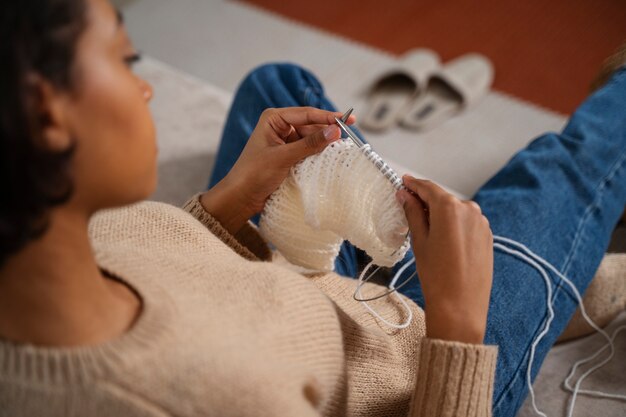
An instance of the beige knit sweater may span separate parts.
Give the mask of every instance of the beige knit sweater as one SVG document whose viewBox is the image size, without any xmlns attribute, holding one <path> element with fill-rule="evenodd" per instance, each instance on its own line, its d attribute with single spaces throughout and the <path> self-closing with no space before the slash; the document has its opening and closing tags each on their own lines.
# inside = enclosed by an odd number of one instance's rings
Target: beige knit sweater
<svg viewBox="0 0 626 417">
<path fill-rule="evenodd" d="M 163 203 L 145 202 L 96 214 L 89 227 L 99 267 L 134 289 L 143 301 L 142 313 L 132 328 L 119 338 L 100 345 L 74 348 L 52 348 L 18 345 L 0 339 L 0 416 L 151 416 L 302 416 L 490 416 L 497 349 L 492 346 L 472 345 L 425 338 L 424 312 L 411 302 L 415 317 L 411 326 L 401 331 L 384 327 L 353 299 L 354 281 L 334 274 L 306 277 L 268 261 L 272 254 L 250 224 L 234 238 L 203 210 L 196 195 L 184 207 L 185 211 Z M 389 297 L 374 303 L 381 313 L 395 320 L 402 320 L 403 310 Z M 364 295 L 380 289 L 369 284 Z"/>
</svg>

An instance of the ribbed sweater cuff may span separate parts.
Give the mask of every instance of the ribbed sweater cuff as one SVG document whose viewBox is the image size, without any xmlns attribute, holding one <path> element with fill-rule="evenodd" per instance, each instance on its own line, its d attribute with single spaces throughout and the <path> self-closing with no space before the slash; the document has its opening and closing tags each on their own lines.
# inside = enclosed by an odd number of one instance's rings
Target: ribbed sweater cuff
<svg viewBox="0 0 626 417">
<path fill-rule="evenodd" d="M 241 256 L 249 260 L 260 260 L 269 261 L 272 257 L 271 251 L 252 223 L 248 221 L 239 232 L 234 235 L 230 234 L 213 216 L 204 209 L 200 202 L 200 192 L 192 197 L 184 204 L 182 208 L 191 214 L 210 230 L 213 234 L 230 247 Z"/>
<path fill-rule="evenodd" d="M 416 387 L 412 404 L 411 417 L 440 416 L 465 416 L 480 417 L 492 415 L 492 406 L 493 388 L 497 355 L 497 346 L 476 345 L 435 339 L 424 338 L 422 342 Z"/>
</svg>

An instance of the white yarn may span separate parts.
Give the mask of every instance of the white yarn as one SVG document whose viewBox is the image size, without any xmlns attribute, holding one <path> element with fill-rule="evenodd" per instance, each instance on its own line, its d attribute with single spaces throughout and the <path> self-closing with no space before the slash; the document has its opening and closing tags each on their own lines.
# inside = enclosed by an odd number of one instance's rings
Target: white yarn
<svg viewBox="0 0 626 417">
<path fill-rule="evenodd" d="M 300 190 L 296 184 L 294 176 L 290 175 L 281 185 L 277 191 L 273 193 L 267 203 L 260 219 L 259 230 L 263 237 L 270 242 L 293 264 L 314 270 L 326 271 L 333 270 L 334 260 L 338 254 L 343 240 L 340 236 L 331 231 L 314 229 L 304 221 L 305 214 Z"/>
<path fill-rule="evenodd" d="M 395 198 L 396 189 L 356 145 L 346 140 L 339 140 L 326 147 L 322 152 L 304 159 L 292 169 L 288 178 L 268 199 L 260 223 L 260 232 L 269 241 L 292 263 L 310 269 L 322 271 L 332 271 L 341 243 L 345 239 L 366 252 L 377 265 L 390 267 L 402 259 L 409 248 L 408 225 L 402 208 Z"/>
<path fill-rule="evenodd" d="M 387 325 L 397 329 L 402 329 L 409 326 L 413 317 L 413 313 L 406 301 L 395 291 L 391 293 L 403 306 L 406 312 L 407 318 L 404 323 L 396 324 L 389 321 L 384 318 L 379 314 L 365 301 L 360 301 L 365 308 L 374 316 Z M 373 266 L 373 260 L 362 271 L 357 281 L 357 286 L 355 291 L 355 295 L 362 299 L 361 289 L 363 285 L 366 272 Z M 406 263 L 396 274 L 393 280 L 389 285 L 388 289 L 394 289 L 395 283 L 401 274 L 414 260 Z"/>
</svg>

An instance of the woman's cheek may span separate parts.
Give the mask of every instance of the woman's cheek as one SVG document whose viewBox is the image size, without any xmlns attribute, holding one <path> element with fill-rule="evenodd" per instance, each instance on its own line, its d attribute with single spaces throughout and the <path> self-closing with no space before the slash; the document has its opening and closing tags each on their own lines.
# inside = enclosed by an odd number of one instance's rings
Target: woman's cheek
<svg viewBox="0 0 626 417">
<path fill-rule="evenodd" d="M 119 108 L 125 110 L 115 119 L 119 121 L 119 129 L 114 140 L 118 143 L 119 158 L 128 168 L 127 172 L 128 176 L 127 181 L 134 183 L 135 187 L 128 187 L 137 190 L 133 192 L 139 200 L 148 197 L 154 190 L 156 183 L 157 149 L 154 124 L 148 106 L 135 84 L 133 94 L 122 100 Z"/>
<path fill-rule="evenodd" d="M 104 205 L 124 204 L 140 200 L 149 196 L 155 188 L 156 180 L 156 145 L 154 124 L 147 104 L 133 77 L 130 73 L 111 76 L 99 72 L 97 78 L 91 80 L 90 85 L 81 98 L 80 129 L 79 145 L 81 161 L 78 175 L 84 179 L 88 187 L 99 190 Z"/>
</svg>

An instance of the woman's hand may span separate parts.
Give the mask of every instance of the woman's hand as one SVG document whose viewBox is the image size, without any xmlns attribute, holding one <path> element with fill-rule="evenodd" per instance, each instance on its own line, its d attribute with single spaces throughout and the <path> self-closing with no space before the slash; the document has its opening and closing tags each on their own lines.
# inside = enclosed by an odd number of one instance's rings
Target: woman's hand
<svg viewBox="0 0 626 417">
<path fill-rule="evenodd" d="M 290 108 L 268 109 L 263 112 L 256 127 L 250 137 L 238 160 L 225 178 L 201 196 L 201 202 L 204 208 L 218 220 L 231 233 L 236 233 L 250 217 L 262 211 L 267 199 L 280 185 L 288 175 L 291 167 L 304 158 L 322 151 L 327 145 L 340 138 L 340 130 L 333 118 L 342 116 L 337 112 L 331 112 L 310 107 L 292 107 Z M 353 124 L 356 119 L 352 115 L 346 124 Z"/>
<path fill-rule="evenodd" d="M 458 199 L 430 181 L 420 180 L 404 175 L 404 185 L 410 192 L 403 190 L 397 192 L 398 201 L 403 205 L 410 228 L 417 270 L 425 299 L 426 332 L 428 337 L 470 343 L 482 343 L 485 335 L 487 314 L 492 283 L 493 265 L 493 237 L 487 220 L 477 203 Z"/>
</svg>

